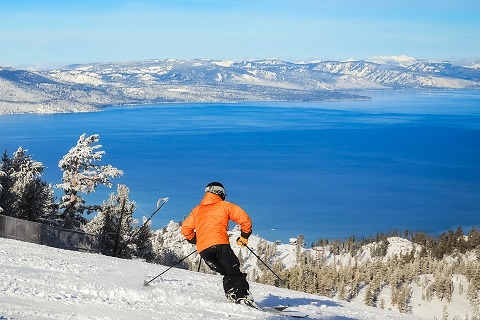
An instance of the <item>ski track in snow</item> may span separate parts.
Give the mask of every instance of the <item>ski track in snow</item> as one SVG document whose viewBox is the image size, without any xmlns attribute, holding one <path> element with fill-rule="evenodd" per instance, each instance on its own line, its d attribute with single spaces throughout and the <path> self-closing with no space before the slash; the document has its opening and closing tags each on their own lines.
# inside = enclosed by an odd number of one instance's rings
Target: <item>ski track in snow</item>
<svg viewBox="0 0 480 320">
<path fill-rule="evenodd" d="M 150 264 L 137 260 L 126 260 L 95 254 L 70 251 L 7 239 L 0 238 L 0 320 L 93 319 L 109 320 L 114 319 L 130 320 L 149 319 L 290 319 L 290 317 L 276 315 L 228 302 L 223 295 L 221 276 L 204 274 L 174 268 L 144 287 L 142 281 L 151 279 L 167 268 L 165 266 Z M 417 317 L 308 294 L 251 282 L 251 291 L 260 306 L 285 305 L 291 306 L 291 310 L 297 310 L 309 314 L 309 319 L 350 320 L 385 319 L 385 320 L 422 319 Z"/>
</svg>

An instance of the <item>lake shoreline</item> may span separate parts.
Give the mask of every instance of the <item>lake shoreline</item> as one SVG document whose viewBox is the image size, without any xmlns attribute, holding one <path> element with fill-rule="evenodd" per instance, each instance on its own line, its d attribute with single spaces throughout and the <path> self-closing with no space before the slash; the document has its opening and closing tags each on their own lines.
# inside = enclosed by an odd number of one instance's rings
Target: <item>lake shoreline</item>
<svg viewBox="0 0 480 320">
<path fill-rule="evenodd" d="M 0 116 L 22 114 L 51 114 L 74 113 L 81 113 L 100 112 L 112 107 L 123 107 L 127 108 L 131 106 L 139 107 L 153 105 L 162 105 L 199 104 L 207 103 L 214 104 L 243 104 L 247 103 L 260 104 L 265 103 L 269 104 L 274 103 L 306 103 L 310 102 L 315 103 L 352 101 L 370 101 L 372 97 L 349 93 L 342 93 L 338 91 L 333 91 L 342 97 L 337 98 L 313 99 L 306 98 L 299 100 L 252 100 L 224 101 L 216 100 L 194 101 L 147 101 L 136 103 L 129 103 L 123 104 L 119 102 L 118 104 L 111 104 L 99 106 L 91 105 L 76 105 L 73 109 L 70 107 L 65 107 L 63 111 L 61 105 L 65 106 L 65 102 L 61 102 L 60 106 L 47 105 L 42 103 L 8 102 L 4 101 L 0 103 Z"/>
</svg>

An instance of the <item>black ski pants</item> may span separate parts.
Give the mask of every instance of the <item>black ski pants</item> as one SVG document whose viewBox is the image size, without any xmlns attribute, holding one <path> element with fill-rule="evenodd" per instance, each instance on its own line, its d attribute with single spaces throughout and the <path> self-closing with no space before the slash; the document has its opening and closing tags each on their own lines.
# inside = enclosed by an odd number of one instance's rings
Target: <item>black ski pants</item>
<svg viewBox="0 0 480 320">
<path fill-rule="evenodd" d="M 223 275 L 223 286 L 225 293 L 229 292 L 232 288 L 234 293 L 235 291 L 236 298 L 241 298 L 248 295 L 249 285 L 246 279 L 246 274 L 240 271 L 240 263 L 238 258 L 228 244 L 221 244 L 219 245 L 215 245 L 204 250 L 199 254 L 210 268 L 210 269 Z"/>
</svg>

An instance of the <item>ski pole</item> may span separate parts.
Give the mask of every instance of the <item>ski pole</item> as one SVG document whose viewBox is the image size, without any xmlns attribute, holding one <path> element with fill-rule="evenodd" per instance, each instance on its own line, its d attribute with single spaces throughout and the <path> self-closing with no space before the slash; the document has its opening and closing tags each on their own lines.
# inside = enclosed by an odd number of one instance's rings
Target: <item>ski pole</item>
<svg viewBox="0 0 480 320">
<path fill-rule="evenodd" d="M 162 275 L 175 266 L 179 264 L 185 260 L 187 258 L 196 252 L 198 251 L 196 250 L 195 250 L 180 260 L 176 262 L 176 263 L 172 265 L 167 269 L 162 272 L 161 273 L 150 280 L 149 281 L 145 280 L 144 281 L 144 286 L 147 286 L 148 284 L 156 279 Z"/>
<path fill-rule="evenodd" d="M 281 283 L 285 283 L 285 281 L 278 276 L 261 258 L 250 248 L 247 244 L 243 243 L 246 248 L 258 259 L 281 281 Z"/>
<path fill-rule="evenodd" d="M 143 224 L 142 227 L 148 223 L 153 217 L 163 206 L 169 199 L 170 198 L 166 197 L 164 198 L 160 198 L 157 202 L 157 208 Z"/>
<path fill-rule="evenodd" d="M 168 197 L 164 198 L 160 198 L 157 202 L 157 208 L 150 216 L 142 225 L 142 226 L 133 233 L 130 237 L 130 239 L 132 239 L 138 234 L 142 227 L 144 227 L 153 217 L 163 206 L 169 199 Z M 125 243 L 118 251 L 115 251 L 113 257 L 115 257 L 123 251 L 128 244 L 129 243 Z"/>
</svg>

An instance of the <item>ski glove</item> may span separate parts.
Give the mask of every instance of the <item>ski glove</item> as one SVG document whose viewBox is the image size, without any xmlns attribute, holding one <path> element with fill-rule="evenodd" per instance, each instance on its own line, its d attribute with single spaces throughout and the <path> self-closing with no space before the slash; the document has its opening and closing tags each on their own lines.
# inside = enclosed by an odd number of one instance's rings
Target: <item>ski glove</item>
<svg viewBox="0 0 480 320">
<path fill-rule="evenodd" d="M 186 240 L 190 243 L 195 245 L 196 243 L 196 234 L 194 234 L 193 238 L 189 240 L 187 238 Z"/>
<path fill-rule="evenodd" d="M 237 245 L 241 247 L 245 247 L 248 243 L 248 238 L 243 238 L 245 237 L 241 236 L 237 238 L 236 243 Z"/>
</svg>

